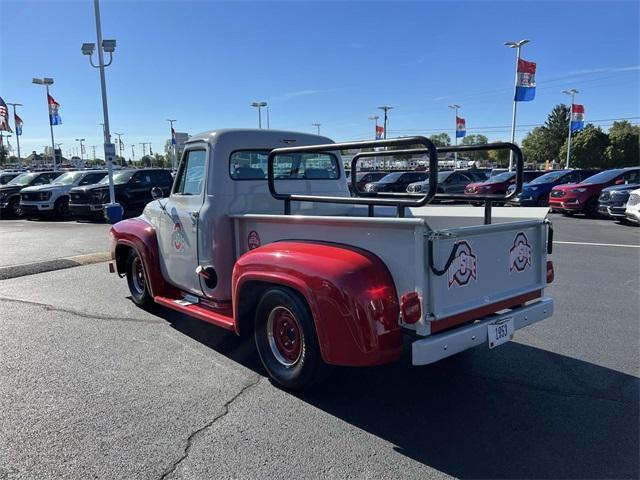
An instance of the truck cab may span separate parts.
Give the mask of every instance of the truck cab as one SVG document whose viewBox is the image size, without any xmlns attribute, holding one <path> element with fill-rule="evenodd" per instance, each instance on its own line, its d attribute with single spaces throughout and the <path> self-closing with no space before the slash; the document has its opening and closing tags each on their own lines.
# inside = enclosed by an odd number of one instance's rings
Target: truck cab
<svg viewBox="0 0 640 480">
<path fill-rule="evenodd" d="M 437 189 L 437 153 L 434 145 L 424 137 L 341 144 L 320 136 L 285 131 L 240 129 L 208 131 L 188 139 L 169 196 L 156 189 L 141 216 L 116 223 L 111 230 L 112 257 L 111 270 L 127 277 L 133 301 L 141 306 L 156 303 L 240 334 L 253 334 L 262 363 L 273 380 L 286 388 L 303 388 L 324 379 L 331 365 L 364 366 L 384 364 L 398 359 L 403 349 L 403 332 L 416 335 L 411 354 L 415 365 L 427 364 L 484 343 L 493 348 L 510 339 L 516 330 L 552 315 L 553 301 L 542 293 L 554 274 L 547 257 L 552 242 L 545 209 L 528 209 L 526 214 L 504 207 L 491 222 L 491 208 L 429 206 Z M 351 147 L 404 146 L 415 140 L 429 149 L 432 182 L 428 193 L 416 200 L 415 194 L 368 192 L 366 197 L 351 197 L 340 151 Z M 522 186 L 521 151 L 517 186 Z M 361 153 L 372 156 L 386 152 Z"/>
</svg>

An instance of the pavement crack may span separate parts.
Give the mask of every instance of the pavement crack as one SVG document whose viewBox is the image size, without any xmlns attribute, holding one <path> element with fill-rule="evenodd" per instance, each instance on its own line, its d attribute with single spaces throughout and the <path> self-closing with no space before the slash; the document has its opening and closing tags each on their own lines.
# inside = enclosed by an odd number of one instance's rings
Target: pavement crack
<svg viewBox="0 0 640 480">
<path fill-rule="evenodd" d="M 162 320 L 144 319 L 127 318 L 108 316 L 94 315 L 71 309 L 67 309 L 49 304 L 5 297 L 0 297 L 0 302 L 17 303 L 42 308 L 47 311 L 66 313 L 77 316 L 81 318 L 96 320 L 117 321 L 153 324 L 161 324 L 166 323 Z"/>
<path fill-rule="evenodd" d="M 173 462 L 169 468 L 164 471 L 159 480 L 163 480 L 172 475 L 181 463 L 188 458 L 191 448 L 196 437 L 204 431 L 210 428 L 219 420 L 224 417 L 229 413 L 231 405 L 246 392 L 258 384 L 263 379 L 260 375 L 255 380 L 246 384 L 229 400 L 223 405 L 223 411 L 207 423 L 191 433 L 187 439 L 183 453 L 177 460 Z"/>
</svg>

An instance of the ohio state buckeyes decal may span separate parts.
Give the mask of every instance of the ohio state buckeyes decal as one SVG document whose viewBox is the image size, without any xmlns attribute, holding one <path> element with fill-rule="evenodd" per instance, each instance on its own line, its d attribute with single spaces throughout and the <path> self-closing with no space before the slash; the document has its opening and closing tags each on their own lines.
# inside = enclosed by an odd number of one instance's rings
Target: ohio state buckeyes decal
<svg viewBox="0 0 640 480">
<path fill-rule="evenodd" d="M 447 271 L 448 279 L 448 287 L 451 288 L 455 283 L 459 286 L 466 286 L 473 278 L 474 282 L 477 278 L 477 260 L 468 242 L 463 240 L 458 242 L 456 255 L 453 260 Z"/>
<path fill-rule="evenodd" d="M 514 271 L 521 272 L 528 268 L 532 268 L 532 248 L 525 233 L 523 232 L 518 232 L 514 239 L 513 245 L 509 252 L 509 270 L 510 272 Z"/>
</svg>

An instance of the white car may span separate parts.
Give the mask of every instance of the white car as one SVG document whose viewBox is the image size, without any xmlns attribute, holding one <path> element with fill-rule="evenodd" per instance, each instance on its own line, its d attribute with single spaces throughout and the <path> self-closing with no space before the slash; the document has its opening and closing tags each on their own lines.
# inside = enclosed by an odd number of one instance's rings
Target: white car
<svg viewBox="0 0 640 480">
<path fill-rule="evenodd" d="M 626 207 L 625 214 L 628 220 L 640 224 L 640 188 L 632 191 L 627 202 Z"/>
<path fill-rule="evenodd" d="M 107 173 L 107 171 L 99 170 L 93 170 L 89 171 L 77 171 L 64 173 L 58 177 L 51 183 L 38 186 L 24 188 L 20 194 L 20 206 L 23 213 L 27 216 L 42 216 L 48 214 L 53 214 L 60 217 L 68 216 L 69 206 L 69 191 L 74 187 L 94 184 L 99 182 Z"/>
</svg>

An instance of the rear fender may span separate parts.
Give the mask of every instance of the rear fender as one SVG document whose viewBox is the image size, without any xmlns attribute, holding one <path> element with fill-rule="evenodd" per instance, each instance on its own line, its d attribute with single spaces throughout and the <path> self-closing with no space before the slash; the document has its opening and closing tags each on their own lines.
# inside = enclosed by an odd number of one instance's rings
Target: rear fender
<svg viewBox="0 0 640 480">
<path fill-rule="evenodd" d="M 314 320 L 323 360 L 329 364 L 349 366 L 366 366 L 386 363 L 399 359 L 403 346 L 399 318 L 398 296 L 391 276 L 385 264 L 374 254 L 351 246 L 311 241 L 282 241 L 272 243 L 247 252 L 235 263 L 232 280 L 234 318 L 239 319 L 239 304 L 243 301 L 242 286 L 247 282 L 256 282 L 286 286 L 299 292 L 306 300 Z"/>
<path fill-rule="evenodd" d="M 169 295 L 169 288 L 162 275 L 159 259 L 158 245 L 155 228 L 148 222 L 141 218 L 132 218 L 118 222 L 111 227 L 110 232 L 112 239 L 112 257 L 116 262 L 118 274 L 125 274 L 125 264 L 122 247 L 132 248 L 138 251 L 142 258 L 146 277 L 152 297 Z"/>
</svg>

